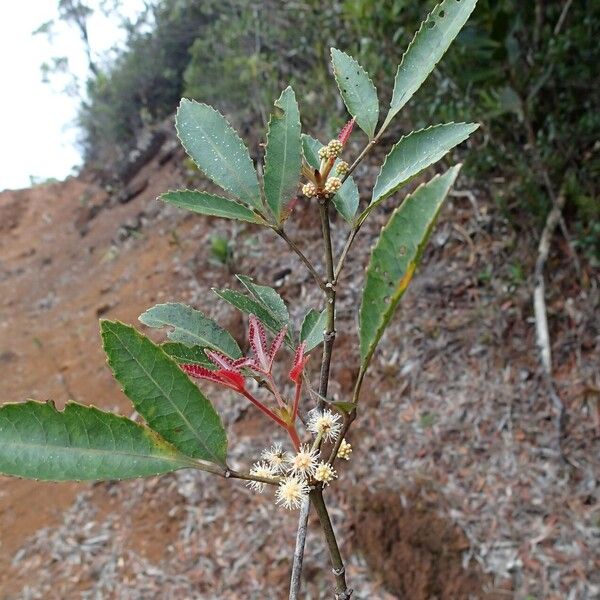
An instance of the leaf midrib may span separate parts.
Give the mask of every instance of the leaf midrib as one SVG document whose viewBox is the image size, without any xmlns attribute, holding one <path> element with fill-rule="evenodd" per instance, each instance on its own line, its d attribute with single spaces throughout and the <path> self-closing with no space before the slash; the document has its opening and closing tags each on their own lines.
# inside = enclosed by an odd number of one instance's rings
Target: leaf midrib
<svg viewBox="0 0 600 600">
<path fill-rule="evenodd" d="M 131 457 L 170 462 L 177 464 L 188 465 L 193 464 L 193 460 L 189 457 L 181 454 L 181 458 L 176 456 L 156 456 L 148 454 L 142 454 L 116 450 L 88 448 L 77 446 L 64 446 L 53 444 L 42 444 L 36 443 L 12 442 L 8 444 L 0 444 L 0 448 L 5 447 L 9 449 L 16 447 L 21 448 L 33 448 L 45 449 L 52 448 L 75 453 L 79 455 L 84 454 L 96 454 L 118 456 Z"/>
</svg>

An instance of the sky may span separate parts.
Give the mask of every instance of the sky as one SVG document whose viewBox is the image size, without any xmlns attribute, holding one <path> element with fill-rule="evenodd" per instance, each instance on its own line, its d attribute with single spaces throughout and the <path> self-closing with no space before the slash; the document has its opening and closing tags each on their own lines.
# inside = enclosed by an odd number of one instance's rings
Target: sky
<svg viewBox="0 0 600 600">
<path fill-rule="evenodd" d="M 86 75 L 86 61 L 82 43 L 76 30 L 62 23 L 57 24 L 51 41 L 44 35 L 31 35 L 40 25 L 50 20 L 57 20 L 57 0 L 21 0 L 13 3 L 5 0 L 0 2 L 0 190 L 29 187 L 33 180 L 38 182 L 50 178 L 65 179 L 82 161 L 77 145 L 78 132 L 74 124 L 80 100 L 63 92 L 64 81 L 57 80 L 49 84 L 42 82 L 41 64 L 53 57 L 66 55 L 74 71 L 84 79 Z M 93 17 L 89 25 L 89 34 L 92 47 L 101 55 L 124 40 L 117 22 L 110 21 L 99 14 Z M 143 4 L 142 0 L 123 0 L 123 13 L 129 16 L 135 15 Z M 93 8 L 99 4 L 98 0 L 89 0 L 88 5 Z"/>
</svg>

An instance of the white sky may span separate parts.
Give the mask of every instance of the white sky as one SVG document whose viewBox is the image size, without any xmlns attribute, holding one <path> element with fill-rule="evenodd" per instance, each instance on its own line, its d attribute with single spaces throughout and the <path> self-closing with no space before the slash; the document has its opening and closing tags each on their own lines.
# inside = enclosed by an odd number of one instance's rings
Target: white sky
<svg viewBox="0 0 600 600">
<path fill-rule="evenodd" d="M 45 35 L 31 35 L 41 24 L 52 19 L 57 20 L 57 0 L 21 0 L 14 2 L 0 0 L 0 190 L 29 187 L 31 175 L 37 179 L 54 178 L 63 179 L 82 161 L 76 146 L 77 132 L 74 123 L 79 100 L 63 93 L 59 82 L 43 84 L 40 65 L 54 56 L 68 56 L 71 67 L 81 76 L 85 77 L 86 63 L 83 47 L 77 31 L 61 23 L 56 25 L 52 45 Z M 116 24 L 99 15 L 90 22 L 89 33 L 92 48 L 101 53 L 121 42 L 123 37 Z M 123 0 L 124 13 L 133 16 L 142 4 L 142 0 Z M 98 0 L 89 0 L 88 5 L 96 8 Z"/>
</svg>

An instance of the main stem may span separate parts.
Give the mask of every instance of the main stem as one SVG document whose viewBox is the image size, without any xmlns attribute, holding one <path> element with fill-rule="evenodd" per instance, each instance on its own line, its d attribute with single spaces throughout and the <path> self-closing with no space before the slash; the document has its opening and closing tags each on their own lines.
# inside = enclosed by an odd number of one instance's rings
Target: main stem
<svg viewBox="0 0 600 600">
<path fill-rule="evenodd" d="M 335 315 L 336 283 L 329 216 L 329 201 L 321 198 L 319 205 L 322 233 L 325 249 L 326 282 L 324 291 L 326 298 L 326 313 L 327 317 L 324 338 L 323 353 L 318 391 L 320 396 L 325 398 L 327 394 L 333 348 L 335 340 Z M 345 570 L 337 541 L 322 493 L 322 486 L 318 485 L 310 494 L 310 500 L 315 507 L 319 518 L 329 552 L 333 572 L 336 579 L 336 599 L 347 600 L 351 597 L 352 591 L 348 590 L 345 577 Z M 290 589 L 289 600 L 297 600 L 300 586 L 300 579 L 307 527 L 308 517 L 308 510 L 302 510 L 299 519 L 298 529 Z M 318 409 L 322 410 L 324 402 L 319 400 Z"/>
<path fill-rule="evenodd" d="M 341 555 L 328 511 L 324 501 L 321 488 L 318 487 L 310 492 L 310 498 L 319 518 L 328 548 L 332 565 L 332 570 L 336 580 L 335 596 L 336 600 L 349 600 L 352 594 L 352 590 L 348 590 L 345 575 L 345 569 Z"/>
<path fill-rule="evenodd" d="M 335 314 L 336 284 L 334 271 L 333 252 L 331 236 L 331 231 L 328 212 L 329 206 L 329 200 L 319 200 L 319 208 L 321 221 L 322 233 L 325 246 L 326 280 L 325 288 L 326 304 L 326 326 L 324 334 L 324 342 L 319 385 L 319 393 L 324 399 L 327 395 L 331 361 L 336 332 L 335 331 Z M 318 408 L 323 409 L 323 401 L 320 399 Z"/>
<path fill-rule="evenodd" d="M 319 278 L 314 278 L 325 294 L 327 320 L 324 335 L 323 353 L 319 385 L 319 394 L 323 399 L 327 395 L 331 361 L 335 337 L 335 313 L 336 285 L 347 255 L 361 225 L 353 226 L 336 267 L 334 265 L 328 199 L 319 199 L 319 205 L 322 233 L 325 247 L 326 281 L 324 285 Z M 328 547 L 336 581 L 336 600 L 349 600 L 353 590 L 348 590 L 345 578 L 345 570 L 331 521 L 322 494 L 322 487 L 318 486 L 310 494 L 310 499 L 317 511 Z M 299 591 L 309 511 L 304 508 L 300 513 L 290 588 L 289 600 L 297 600 Z M 377 143 L 383 133 L 383 126 L 374 139 L 369 142 L 342 178 L 343 183 Z M 306 265 L 311 273 L 315 276 L 314 267 L 283 232 L 277 232 Z M 354 410 L 344 421 L 343 433 L 347 431 L 357 414 Z M 329 460 L 332 464 L 343 438 L 343 434 L 339 438 Z M 325 407 L 323 400 L 319 400 L 317 408 L 321 410 Z M 355 396 L 360 392 L 360 383 L 355 389 Z"/>
</svg>

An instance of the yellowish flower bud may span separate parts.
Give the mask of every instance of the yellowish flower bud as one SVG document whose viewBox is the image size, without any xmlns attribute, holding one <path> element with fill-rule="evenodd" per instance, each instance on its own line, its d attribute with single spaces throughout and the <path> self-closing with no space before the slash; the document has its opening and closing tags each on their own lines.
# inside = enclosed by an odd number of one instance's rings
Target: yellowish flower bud
<svg viewBox="0 0 600 600">
<path fill-rule="evenodd" d="M 342 184 L 341 179 L 337 177 L 330 177 L 325 184 L 324 190 L 327 195 L 334 195 L 340 188 Z"/>
<path fill-rule="evenodd" d="M 327 146 L 328 149 L 331 157 L 336 157 L 340 155 L 342 151 L 343 147 L 343 143 L 336 139 L 334 139 L 329 142 Z"/>
<path fill-rule="evenodd" d="M 336 169 L 336 174 L 341 176 L 348 172 L 349 168 L 349 164 L 344 161 L 342 161 L 337 164 Z"/>
<path fill-rule="evenodd" d="M 337 453 L 337 457 L 341 459 L 349 460 L 352 452 L 352 448 L 350 444 L 344 439 L 345 440 L 342 440 L 341 444 Z"/>
<path fill-rule="evenodd" d="M 316 185 L 311 182 L 305 184 L 302 188 L 302 193 L 307 197 L 311 198 L 317 196 L 318 191 Z"/>
</svg>

